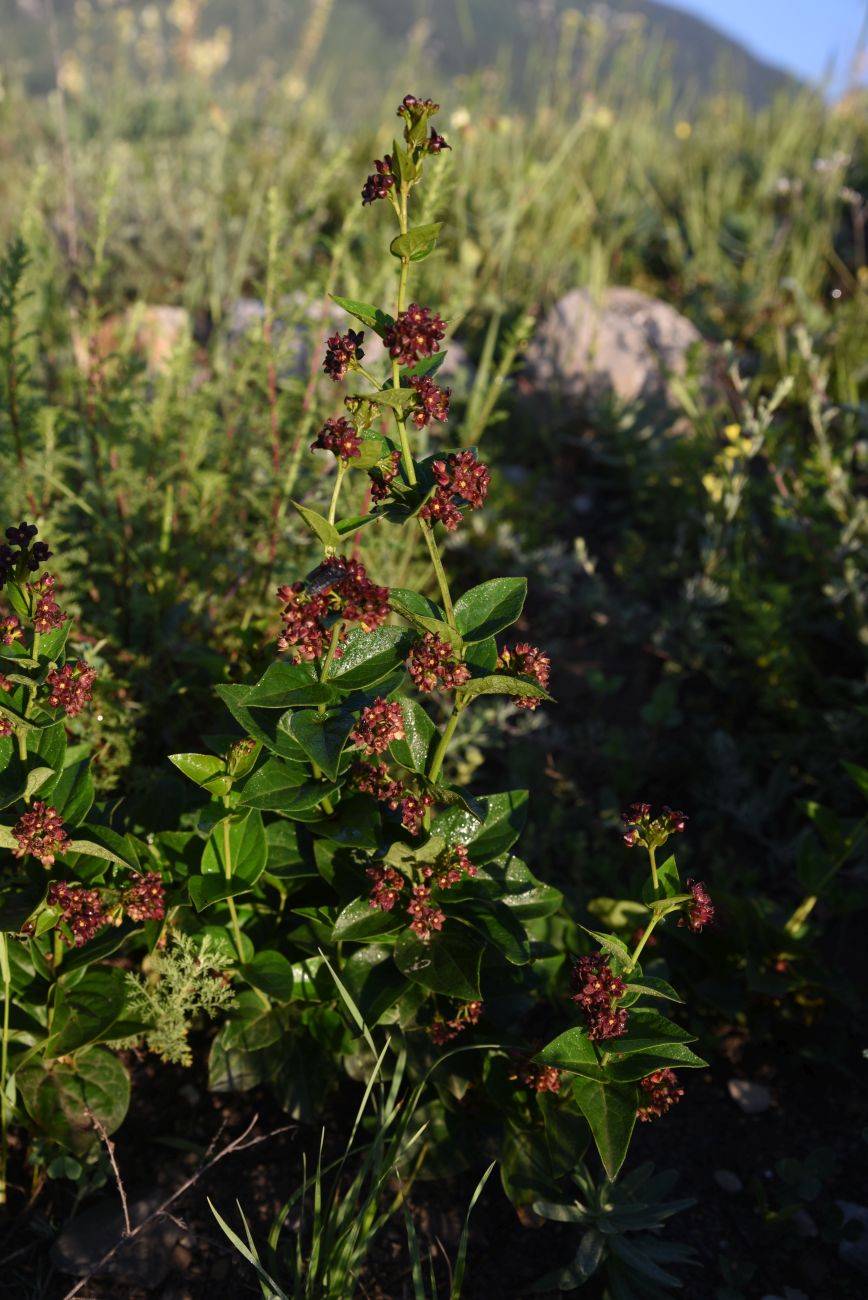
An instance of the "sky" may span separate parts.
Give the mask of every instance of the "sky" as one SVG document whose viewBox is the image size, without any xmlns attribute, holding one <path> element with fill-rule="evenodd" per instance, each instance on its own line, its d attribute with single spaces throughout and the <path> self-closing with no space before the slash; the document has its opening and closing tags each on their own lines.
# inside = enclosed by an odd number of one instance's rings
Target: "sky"
<svg viewBox="0 0 868 1300">
<path fill-rule="evenodd" d="M 868 9 L 868 0 L 666 0 L 671 6 L 704 18 L 722 31 L 738 39 L 765 61 L 819 83 L 833 69 L 830 91 L 838 94 L 847 86 L 849 68 Z M 868 59 L 863 57 L 860 75 L 860 82 L 868 82 Z"/>
</svg>

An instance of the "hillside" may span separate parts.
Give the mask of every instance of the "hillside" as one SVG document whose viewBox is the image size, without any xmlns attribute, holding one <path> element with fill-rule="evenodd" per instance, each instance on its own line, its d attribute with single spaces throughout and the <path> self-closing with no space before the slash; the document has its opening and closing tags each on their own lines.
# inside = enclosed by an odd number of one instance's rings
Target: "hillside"
<svg viewBox="0 0 868 1300">
<path fill-rule="evenodd" d="M 516 95 L 522 102 L 533 98 L 546 68 L 546 51 L 555 58 L 564 12 L 579 9 L 565 0 L 419 0 L 398 6 L 391 0 L 325 0 L 319 7 L 325 21 L 316 67 L 333 70 L 337 82 L 352 91 L 362 112 L 373 108 L 379 79 L 370 77 L 371 67 L 395 67 L 414 32 L 424 41 L 424 65 L 436 67 L 439 82 L 496 66 L 507 67 Z M 648 46 L 666 46 L 674 83 L 682 94 L 695 95 L 724 86 L 741 91 L 755 107 L 769 101 L 778 91 L 796 85 L 792 77 L 762 62 L 706 22 L 655 0 L 613 0 L 581 6 L 580 12 L 600 32 L 607 32 L 609 50 L 616 50 L 642 24 Z M 242 8 L 233 0 L 211 0 L 204 7 L 200 33 L 206 37 L 223 25 L 232 31 L 232 56 L 224 74 L 233 80 L 247 80 L 269 70 L 280 75 L 292 67 L 304 46 L 304 29 L 311 7 L 274 0 L 248 0 Z M 4 0 L 3 61 L 21 70 L 31 91 L 42 93 L 54 82 L 44 0 Z M 91 17 L 89 66 L 109 65 L 107 34 L 118 29 L 118 13 L 94 8 Z M 61 46 L 66 49 L 76 41 L 75 0 L 55 0 Z M 169 4 L 145 5 L 139 1 L 122 10 L 139 18 L 157 8 L 165 17 Z M 581 55 L 575 55 L 576 77 L 582 76 Z"/>
</svg>

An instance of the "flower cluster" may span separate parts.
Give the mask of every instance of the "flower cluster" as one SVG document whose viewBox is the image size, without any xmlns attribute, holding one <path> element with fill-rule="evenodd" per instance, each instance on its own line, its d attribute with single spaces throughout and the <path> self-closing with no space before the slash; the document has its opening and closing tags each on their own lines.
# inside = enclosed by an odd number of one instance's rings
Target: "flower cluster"
<svg viewBox="0 0 868 1300">
<path fill-rule="evenodd" d="M 392 358 L 405 366 L 415 365 L 421 358 L 432 355 L 445 334 L 445 326 L 439 314 L 433 313 L 429 309 L 412 302 L 409 307 L 398 315 L 392 324 L 388 325 L 383 334 L 383 343 Z"/>
<path fill-rule="evenodd" d="M 138 923 L 150 920 L 162 920 L 165 916 L 165 890 L 161 875 L 155 871 L 143 874 L 133 873 L 132 877 L 133 883 L 122 895 L 123 906 L 131 920 Z"/>
<path fill-rule="evenodd" d="M 72 942 L 77 947 L 81 947 L 91 939 L 103 928 L 111 923 L 111 919 L 104 909 L 102 898 L 98 890 L 85 888 L 80 884 L 63 881 L 53 883 L 49 888 L 47 900 L 50 905 L 59 907 L 63 918 L 72 934 Z M 68 945 L 71 941 L 64 936 Z"/>
<path fill-rule="evenodd" d="M 646 803 L 633 803 L 621 815 L 626 828 L 623 838 L 626 845 L 630 847 L 641 844 L 648 848 L 656 848 L 662 846 L 672 834 L 683 832 L 688 818 L 684 813 L 675 811 L 664 805 L 661 814 L 656 817 L 651 817 L 651 805 Z"/>
<path fill-rule="evenodd" d="M 44 867 L 52 867 L 56 854 L 65 852 L 69 843 L 69 838 L 64 828 L 64 823 L 54 807 L 40 800 L 34 800 L 31 810 L 23 814 L 11 832 L 17 841 L 17 848 L 12 850 L 14 856 L 21 859 L 29 853 L 38 859 Z"/>
<path fill-rule="evenodd" d="M 530 677 L 544 689 L 548 687 L 551 668 L 551 659 L 538 648 L 526 643 L 519 643 L 513 648 L 504 647 L 496 662 L 496 669 L 515 675 Z M 518 707 L 533 710 L 542 702 L 539 697 L 519 697 L 514 700 Z"/>
<path fill-rule="evenodd" d="M 419 515 L 431 523 L 441 522 L 448 531 L 454 531 L 461 522 L 463 517 L 461 508 L 478 509 L 484 505 L 490 482 L 490 472 L 486 466 L 477 461 L 474 451 L 466 450 L 451 454 L 444 460 L 435 460 L 431 466 L 437 485 L 434 495 L 419 511 Z"/>
<path fill-rule="evenodd" d="M 52 553 L 45 542 L 32 542 L 39 529 L 23 520 L 18 526 L 10 526 L 5 531 L 6 543 L 0 545 L 0 589 L 16 574 L 22 575 L 27 571 L 34 572 L 51 557 Z"/>
<path fill-rule="evenodd" d="M 429 943 L 433 932 L 442 930 L 445 920 L 445 915 L 437 905 L 431 901 L 431 886 L 424 884 L 414 884 L 412 890 L 413 896 L 406 910 L 412 918 L 410 928 L 422 942 Z"/>
<path fill-rule="evenodd" d="M 480 1020 L 484 1005 L 482 1001 L 472 1001 L 459 1009 L 455 1017 L 447 1020 L 438 1015 L 429 1027 L 428 1031 L 433 1042 L 438 1046 L 442 1046 L 451 1041 L 469 1026 L 477 1024 Z"/>
<path fill-rule="evenodd" d="M 363 205 L 370 204 L 379 199 L 386 197 L 390 189 L 394 186 L 395 178 L 392 169 L 392 160 L 390 155 L 386 154 L 382 160 L 374 160 L 374 173 L 368 176 L 361 192 Z"/>
<path fill-rule="evenodd" d="M 583 1009 L 589 1037 L 592 1041 L 600 1041 L 621 1036 L 626 1032 L 628 1015 L 627 1008 L 618 1008 L 615 1004 L 626 992 L 625 982 L 611 970 L 609 957 L 601 953 L 580 958 L 572 972 L 573 1000 Z"/>
<path fill-rule="evenodd" d="M 471 674 L 466 665 L 456 658 L 449 643 L 441 640 L 433 633 L 427 631 L 420 641 L 416 642 L 410 650 L 407 661 L 407 671 L 419 691 L 430 692 L 439 687 L 443 689 L 457 689 L 468 681 Z"/>
<path fill-rule="evenodd" d="M 374 466 L 369 472 L 371 499 L 374 504 L 378 504 L 388 497 L 391 484 L 399 474 L 401 462 L 401 453 L 395 450 L 390 453 L 388 466 L 384 467 L 382 463 Z"/>
<path fill-rule="evenodd" d="M 370 892 L 369 903 L 370 907 L 378 910 L 387 912 L 393 909 L 407 883 L 406 878 L 394 868 L 383 866 L 375 866 L 366 869 L 366 873 L 374 882 Z"/>
<path fill-rule="evenodd" d="M 377 698 L 371 705 L 362 708 L 358 722 L 350 733 L 350 737 L 357 747 L 374 754 L 381 754 L 388 748 L 392 741 L 405 738 L 404 715 L 399 701 L 389 702 L 382 698 Z"/>
<path fill-rule="evenodd" d="M 560 1072 L 556 1067 L 539 1065 L 525 1058 L 519 1061 L 514 1072 L 509 1077 L 516 1080 L 535 1092 L 550 1092 L 556 1094 L 560 1092 L 561 1084 Z"/>
<path fill-rule="evenodd" d="M 4 715 L 0 715 L 0 739 L 12 736 L 13 729 L 9 719 Z"/>
<path fill-rule="evenodd" d="M 351 363 L 362 359 L 364 352 L 361 346 L 365 332 L 349 329 L 345 335 L 337 333 L 327 339 L 327 350 L 323 365 L 324 372 L 334 381 L 339 381 L 344 378 Z"/>
<path fill-rule="evenodd" d="M 439 857 L 434 867 L 426 866 L 422 872 L 426 880 L 434 879 L 439 890 L 447 890 L 466 876 L 476 876 L 478 872 L 476 867 L 471 863 L 466 845 L 456 844 L 445 850 Z"/>
<path fill-rule="evenodd" d="M 379 802 L 387 804 L 392 811 L 401 810 L 401 819 L 403 827 L 415 836 L 421 832 L 425 813 L 434 803 L 433 796 L 426 792 L 419 795 L 410 792 L 402 783 L 391 776 L 385 762 L 373 764 L 361 763 L 354 768 L 353 777 L 355 788 L 361 793 L 369 793 Z"/>
<path fill-rule="evenodd" d="M 695 882 L 688 879 L 686 883 L 692 898 L 686 907 L 686 915 L 681 917 L 678 922 L 679 927 L 687 926 L 692 932 L 697 933 L 701 932 L 704 926 L 713 922 L 715 915 L 715 908 L 702 882 Z"/>
<path fill-rule="evenodd" d="M 409 380 L 410 385 L 416 392 L 420 404 L 413 412 L 411 417 L 414 423 L 420 428 L 427 426 L 432 419 L 445 423 L 449 416 L 451 389 L 440 389 L 429 376 L 416 376 Z"/>
<path fill-rule="evenodd" d="M 361 454 L 361 440 L 357 431 L 352 423 L 343 416 L 332 419 L 327 419 L 324 426 L 311 444 L 311 450 L 321 449 L 332 452 L 345 466 L 353 458 L 358 458 Z"/>
<path fill-rule="evenodd" d="M 7 646 L 11 645 L 15 641 L 21 639 L 23 635 L 23 629 L 19 619 L 14 615 L 7 615 L 0 618 L 0 642 Z"/>
<path fill-rule="evenodd" d="M 429 98 L 420 99 L 412 95 L 406 95 L 397 109 L 397 114 L 405 120 L 405 138 L 409 144 L 414 141 L 414 130 L 422 121 L 439 112 L 440 106 Z M 437 154 L 443 150 L 451 148 L 445 140 L 432 126 L 428 138 L 422 140 L 420 147 L 427 152 Z"/>
<path fill-rule="evenodd" d="M 43 634 L 61 626 L 66 619 L 55 599 L 55 578 L 46 572 L 36 582 L 27 584 L 27 590 L 35 601 L 33 608 L 33 624 L 37 633 Z"/>
<path fill-rule="evenodd" d="M 92 688 L 97 676 L 96 671 L 89 668 L 84 661 L 79 660 L 74 663 L 67 663 L 59 669 L 49 672 L 46 678 L 46 685 L 49 691 L 48 703 L 51 708 L 60 708 L 68 717 L 75 717 L 92 698 Z"/>
<path fill-rule="evenodd" d="M 642 1079 L 640 1086 L 648 1098 L 637 1110 L 637 1116 L 640 1121 L 646 1122 L 661 1117 L 677 1103 L 684 1094 L 684 1089 L 678 1086 L 677 1076 L 673 1070 L 664 1068 Z"/>
<path fill-rule="evenodd" d="M 335 556 L 323 562 L 308 581 L 280 587 L 277 594 L 285 604 L 281 614 L 283 629 L 277 643 L 280 652 L 290 651 L 300 660 L 314 660 L 325 652 L 330 629 L 336 618 L 343 623 L 357 622 L 367 633 L 384 622 L 390 611 L 387 588 L 379 587 L 368 579 L 364 564 L 343 556 Z M 340 658 L 341 651 L 339 645 L 334 654 Z"/>
</svg>

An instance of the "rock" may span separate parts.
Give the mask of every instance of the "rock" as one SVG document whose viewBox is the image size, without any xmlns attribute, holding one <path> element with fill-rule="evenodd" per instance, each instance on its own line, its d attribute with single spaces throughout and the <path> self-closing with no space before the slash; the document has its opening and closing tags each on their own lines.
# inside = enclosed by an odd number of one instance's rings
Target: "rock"
<svg viewBox="0 0 868 1300">
<path fill-rule="evenodd" d="M 105 366 L 117 354 L 133 351 L 144 358 L 150 375 L 166 373 L 176 349 L 193 336 L 190 315 L 184 308 L 165 305 L 149 305 L 138 303 L 129 308 L 126 312 L 105 317 L 99 324 L 93 338 L 76 329 L 72 333 L 72 343 L 75 362 L 81 372 L 87 375 L 95 362 Z"/>
<path fill-rule="evenodd" d="M 809 1300 L 809 1296 L 801 1290 L 785 1286 L 782 1296 L 769 1294 L 763 1296 L 761 1300 Z"/>
<path fill-rule="evenodd" d="M 730 1079 L 727 1085 L 729 1095 L 746 1115 L 755 1115 L 763 1113 L 772 1106 L 772 1095 L 770 1090 L 764 1085 L 740 1079 Z"/>
<path fill-rule="evenodd" d="M 853 1240 L 841 1240 L 838 1249 L 839 1259 L 868 1277 L 868 1208 L 859 1204 L 845 1201 L 839 1201 L 835 1203 L 843 1214 L 845 1227 L 850 1224 L 861 1225 L 863 1232 Z"/>
<path fill-rule="evenodd" d="M 598 300 L 589 289 L 574 289 L 559 300 L 539 324 L 526 354 L 526 377 L 534 391 L 552 393 L 575 404 L 597 405 L 613 395 L 622 403 L 670 398 L 665 373 L 685 374 L 688 350 L 703 346 L 703 339 L 696 327 L 672 306 L 633 288 L 611 287 Z"/>
<path fill-rule="evenodd" d="M 116 1197 L 96 1204 L 68 1221 L 51 1248 L 51 1262 L 58 1271 L 77 1277 L 87 1276 L 99 1263 L 108 1250 L 124 1237 L 124 1220 L 119 1201 Z M 113 1278 L 122 1284 L 147 1289 L 159 1286 L 172 1268 L 172 1253 L 183 1232 L 183 1228 L 172 1219 L 163 1215 L 156 1218 L 134 1238 L 122 1245 L 104 1267 L 99 1275 Z M 164 1198 L 160 1192 L 154 1192 L 129 1202 L 130 1221 L 134 1228 L 157 1209 Z"/>
<path fill-rule="evenodd" d="M 743 1184 L 740 1178 L 734 1172 L 727 1170 L 716 1170 L 713 1175 L 715 1181 L 720 1188 L 726 1192 L 734 1194 L 743 1190 Z"/>
<path fill-rule="evenodd" d="M 791 1221 L 799 1236 L 805 1239 L 810 1239 L 815 1238 L 820 1234 L 816 1223 L 808 1211 L 801 1207 L 792 1217 Z"/>
</svg>

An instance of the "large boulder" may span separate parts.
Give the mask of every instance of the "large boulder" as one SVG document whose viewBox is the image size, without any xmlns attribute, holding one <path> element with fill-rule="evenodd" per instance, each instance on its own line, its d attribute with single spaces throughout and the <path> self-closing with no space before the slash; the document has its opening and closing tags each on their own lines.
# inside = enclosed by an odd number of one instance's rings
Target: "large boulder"
<svg viewBox="0 0 868 1300">
<path fill-rule="evenodd" d="M 702 346 L 704 340 L 695 326 L 672 306 L 641 291 L 624 287 L 611 287 L 598 297 L 587 289 L 574 289 L 558 301 L 539 324 L 526 354 L 526 383 L 531 389 L 571 403 L 594 406 L 614 396 L 620 402 L 650 401 L 669 398 L 666 374 L 684 375 L 689 351 Z"/>
</svg>

